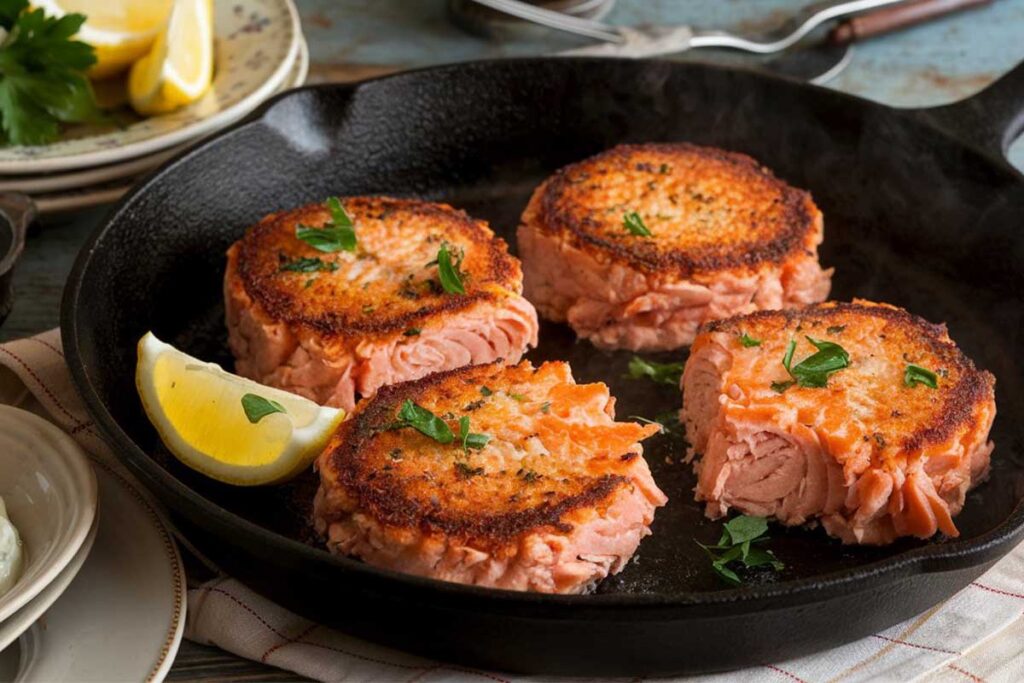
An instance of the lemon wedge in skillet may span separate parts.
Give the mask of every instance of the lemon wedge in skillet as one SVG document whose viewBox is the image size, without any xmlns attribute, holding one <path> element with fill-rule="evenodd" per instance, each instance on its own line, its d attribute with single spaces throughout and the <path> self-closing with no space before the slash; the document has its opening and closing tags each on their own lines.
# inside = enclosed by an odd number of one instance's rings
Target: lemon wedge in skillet
<svg viewBox="0 0 1024 683">
<path fill-rule="evenodd" d="M 343 411 L 319 405 L 305 398 L 260 384 L 227 372 L 216 364 L 203 362 L 158 339 L 150 331 L 139 341 L 136 384 L 145 411 L 167 448 L 184 464 L 210 477 L 229 484 L 245 486 L 279 483 L 295 476 L 308 468 L 345 416 Z"/>
</svg>

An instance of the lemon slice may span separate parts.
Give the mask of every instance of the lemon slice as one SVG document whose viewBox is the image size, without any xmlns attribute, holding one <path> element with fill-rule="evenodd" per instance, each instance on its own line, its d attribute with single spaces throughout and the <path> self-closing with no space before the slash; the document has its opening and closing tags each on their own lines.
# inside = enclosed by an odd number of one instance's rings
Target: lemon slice
<svg viewBox="0 0 1024 683">
<path fill-rule="evenodd" d="M 227 372 L 216 364 L 202 362 L 161 341 L 149 332 L 139 341 L 136 385 L 146 413 L 169 450 L 184 464 L 218 481 L 244 486 L 278 483 L 294 477 L 308 467 L 344 418 L 344 411 L 319 405 L 305 398 L 260 384 Z"/>
<path fill-rule="evenodd" d="M 80 13 L 87 17 L 86 21 L 76 38 L 91 45 L 96 49 L 97 63 L 88 71 L 91 78 L 104 78 L 120 72 L 147 52 L 166 23 L 173 0 L 32 0 L 32 5 L 43 10 L 49 15 L 59 17 L 72 13 Z"/>
<path fill-rule="evenodd" d="M 166 28 L 155 40 L 149 52 L 132 66 L 128 83 L 130 102 L 136 111 L 144 115 L 165 113 L 198 100 L 208 89 L 212 81 L 213 69 L 213 25 L 212 0 L 175 0 Z"/>
</svg>

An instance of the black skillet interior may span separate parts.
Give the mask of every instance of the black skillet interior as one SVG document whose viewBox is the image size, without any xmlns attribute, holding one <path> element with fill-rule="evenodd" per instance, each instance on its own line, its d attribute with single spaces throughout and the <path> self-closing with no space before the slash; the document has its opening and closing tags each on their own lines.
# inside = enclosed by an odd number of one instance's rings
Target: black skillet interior
<svg viewBox="0 0 1024 683">
<path fill-rule="evenodd" d="M 898 304 L 933 321 L 945 321 L 966 354 L 998 377 L 992 480 L 971 493 L 957 524 L 976 571 L 1008 549 L 1009 519 L 1019 528 L 1024 487 L 1024 445 L 1022 369 L 1017 357 L 1024 315 L 1021 261 L 1024 256 L 1024 183 L 1008 166 L 923 123 L 921 117 L 819 89 L 739 71 L 675 63 L 584 60 L 529 60 L 465 65 L 399 75 L 354 87 L 317 87 L 286 94 L 248 122 L 168 164 L 119 205 L 80 258 L 66 294 L 63 331 L 75 378 L 103 427 L 116 438 L 123 456 L 172 507 L 200 526 L 221 507 L 278 534 L 316 544 L 305 523 L 315 481 L 311 474 L 290 485 L 251 491 L 218 485 L 181 467 L 166 453 L 140 408 L 133 384 L 136 340 L 148 329 L 193 355 L 228 366 L 221 292 L 224 250 L 265 213 L 339 195 L 375 193 L 418 196 L 450 203 L 486 220 L 513 245 L 517 220 L 533 187 L 555 169 L 621 142 L 683 140 L 749 153 L 792 184 L 810 189 L 826 217 L 822 262 L 835 268 L 833 299 L 860 297 Z M 707 521 L 692 499 L 693 475 L 680 461 L 684 448 L 680 434 L 655 437 L 644 447 L 655 477 L 672 500 L 658 515 L 634 563 L 598 588 L 604 594 L 641 594 L 649 603 L 698 602 L 723 588 L 696 542 L 717 539 L 721 525 Z M 775 529 L 771 546 L 787 566 L 782 572 L 748 575 L 751 584 L 773 583 L 784 594 L 793 580 L 822 581 L 823 576 L 864 578 L 948 542 L 906 540 L 884 548 L 843 547 L 819 531 Z M 653 417 L 679 408 L 678 390 L 623 378 L 630 353 L 601 353 L 560 325 L 545 324 L 531 360 L 568 359 L 579 381 L 606 381 L 618 398 L 618 415 Z M 892 607 L 842 634 L 841 640 L 890 623 L 944 597 L 954 587 L 935 581 L 926 598 Z M 509 668 L 588 672 L 586 663 L 571 665 L 469 652 L 464 659 Z M 621 665 L 622 673 L 714 668 L 742 663 L 745 658 L 716 655 L 706 660 Z M 756 656 L 803 652 L 837 640 L 808 632 L 799 644 L 769 643 Z M 294 593 L 280 598 L 322 619 L 325 612 Z M 264 535 L 269 552 L 284 552 L 276 535 Z M 682 352 L 650 356 L 658 360 L 686 358 Z M 969 542 L 982 537 L 992 542 L 982 551 Z"/>
</svg>

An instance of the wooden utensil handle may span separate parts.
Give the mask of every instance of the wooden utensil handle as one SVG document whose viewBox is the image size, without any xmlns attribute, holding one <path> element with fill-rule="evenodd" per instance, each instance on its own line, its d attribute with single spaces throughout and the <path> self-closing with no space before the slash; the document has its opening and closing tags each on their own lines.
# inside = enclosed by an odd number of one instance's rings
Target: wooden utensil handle
<svg viewBox="0 0 1024 683">
<path fill-rule="evenodd" d="M 828 41 L 837 44 L 845 44 L 922 23 L 934 18 L 964 10 L 989 4 L 992 0 L 915 0 L 883 9 L 872 11 L 839 23 L 829 34 Z"/>
</svg>

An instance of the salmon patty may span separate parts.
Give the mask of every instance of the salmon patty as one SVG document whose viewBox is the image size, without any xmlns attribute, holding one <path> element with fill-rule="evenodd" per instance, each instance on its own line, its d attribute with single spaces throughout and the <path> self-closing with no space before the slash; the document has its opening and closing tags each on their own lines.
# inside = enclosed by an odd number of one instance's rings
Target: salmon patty
<svg viewBox="0 0 1024 683">
<path fill-rule="evenodd" d="M 659 427 L 614 421 L 614 401 L 604 383 L 577 385 L 566 362 L 548 362 L 536 368 L 525 361 L 516 366 L 489 365 L 468 367 L 381 389 L 373 399 L 362 401 L 316 462 L 321 482 L 314 504 L 314 525 L 332 552 L 356 556 L 376 566 L 453 582 L 515 590 L 554 593 L 582 593 L 623 568 L 648 532 L 656 508 L 666 503 L 643 457 L 640 441 L 656 432 Z"/>
<path fill-rule="evenodd" d="M 831 272 L 821 269 L 816 251 L 823 237 L 822 215 L 807 192 L 791 187 L 746 155 L 682 143 L 622 145 L 562 169 L 536 189 L 522 217 L 518 233 L 519 254 L 524 264 L 526 296 L 546 319 L 568 323 L 578 334 L 602 349 L 667 350 L 691 344 L 701 322 L 764 309 L 777 309 L 821 301 L 828 296 Z"/>
<path fill-rule="evenodd" d="M 498 360 L 516 364 L 530 345 L 536 346 L 538 327 L 535 309 L 522 295 L 521 266 L 486 224 L 446 205 L 383 197 L 350 197 L 332 206 L 317 204 L 267 216 L 228 249 L 224 284 L 229 342 L 238 374 L 349 411 L 360 397 L 370 396 L 384 385 L 410 380 L 435 372 Z"/>
<path fill-rule="evenodd" d="M 819 520 L 828 533 L 846 543 L 885 544 L 905 535 L 928 539 L 938 531 L 952 537 L 958 534 L 952 519 L 962 508 L 967 491 L 986 477 L 993 445 L 988 436 L 996 412 L 993 375 L 975 368 L 950 339 L 944 325 L 935 325 L 892 306 L 856 300 L 852 303 L 827 303 L 789 311 L 761 312 L 707 324 L 695 340 L 682 378 L 683 408 L 681 415 L 692 450 L 698 454 L 696 499 L 706 501 L 706 515 L 717 519 L 733 508 L 750 515 L 770 516 L 789 526 Z"/>
</svg>

